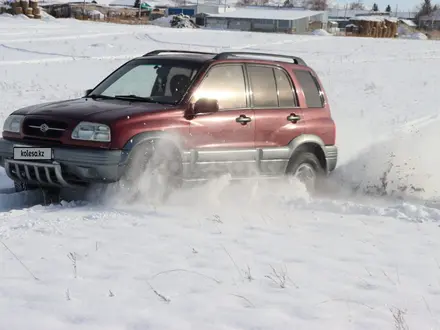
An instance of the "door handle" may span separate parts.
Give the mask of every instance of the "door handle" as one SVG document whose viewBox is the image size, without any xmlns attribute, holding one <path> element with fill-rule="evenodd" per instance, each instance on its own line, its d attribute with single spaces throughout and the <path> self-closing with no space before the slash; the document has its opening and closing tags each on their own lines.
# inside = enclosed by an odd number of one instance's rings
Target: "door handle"
<svg viewBox="0 0 440 330">
<path fill-rule="evenodd" d="M 246 125 L 249 121 L 250 123 L 252 119 L 251 118 L 246 116 L 247 115 L 240 115 L 240 116 L 236 118 L 236 122 L 239 123 L 243 124 L 241 125 Z"/>
<path fill-rule="evenodd" d="M 301 119 L 301 117 L 293 113 L 291 114 L 288 116 L 287 115 L 287 120 L 293 122 L 291 123 L 295 123 Z"/>
</svg>

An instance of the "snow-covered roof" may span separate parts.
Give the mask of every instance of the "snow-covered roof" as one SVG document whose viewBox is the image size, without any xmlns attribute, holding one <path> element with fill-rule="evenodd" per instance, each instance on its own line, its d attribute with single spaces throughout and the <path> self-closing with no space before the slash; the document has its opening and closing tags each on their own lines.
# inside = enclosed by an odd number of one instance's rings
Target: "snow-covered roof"
<svg viewBox="0 0 440 330">
<path fill-rule="evenodd" d="M 400 21 L 410 27 L 415 27 L 418 25 L 413 22 L 413 21 L 405 19 L 400 19 Z"/>
<path fill-rule="evenodd" d="M 373 12 L 370 10 L 352 10 L 346 9 L 342 7 L 343 8 L 330 8 L 327 10 L 329 18 L 338 17 L 348 17 L 346 18 L 352 17 L 358 15 L 363 15 L 370 14 Z M 416 13 L 417 12 L 398 12 L 392 11 L 390 16 L 396 16 L 400 18 L 405 18 L 410 19 L 415 17 Z"/>
<path fill-rule="evenodd" d="M 315 16 L 325 13 L 322 11 L 300 10 L 278 9 L 238 9 L 234 11 L 218 14 L 211 14 L 210 17 L 240 18 L 247 19 L 245 18 L 260 19 L 286 20 L 292 20 Z"/>
<path fill-rule="evenodd" d="M 331 8 L 329 9 L 328 10 L 328 14 L 330 18 L 335 17 L 351 17 L 360 14 L 367 14 L 371 12 L 368 10 L 350 10 L 342 8 Z"/>
<path fill-rule="evenodd" d="M 350 20 L 355 21 L 366 21 L 381 22 L 387 20 L 387 21 L 396 22 L 398 21 L 398 19 L 394 17 L 386 16 L 354 16 L 356 17 L 351 17 Z"/>
</svg>

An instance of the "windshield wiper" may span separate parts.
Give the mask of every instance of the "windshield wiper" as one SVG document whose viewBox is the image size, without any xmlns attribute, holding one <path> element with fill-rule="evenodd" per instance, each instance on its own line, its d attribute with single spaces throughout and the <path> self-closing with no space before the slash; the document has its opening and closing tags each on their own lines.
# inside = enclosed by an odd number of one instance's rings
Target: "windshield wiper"
<svg viewBox="0 0 440 330">
<path fill-rule="evenodd" d="M 129 95 L 115 95 L 114 99 L 120 99 L 136 101 L 145 102 L 153 102 L 157 103 L 158 102 L 149 97 L 143 97 L 131 94 Z"/>
<path fill-rule="evenodd" d="M 93 94 L 88 96 L 86 96 L 92 98 L 93 100 L 100 99 L 114 99 L 114 97 L 103 95 L 99 95 Z"/>
</svg>

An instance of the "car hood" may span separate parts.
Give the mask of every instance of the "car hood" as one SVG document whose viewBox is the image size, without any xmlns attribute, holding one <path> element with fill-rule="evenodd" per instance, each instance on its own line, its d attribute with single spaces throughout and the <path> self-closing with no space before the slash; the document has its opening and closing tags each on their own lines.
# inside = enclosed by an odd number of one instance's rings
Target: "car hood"
<svg viewBox="0 0 440 330">
<path fill-rule="evenodd" d="M 146 112 L 154 112 L 166 110 L 174 110 L 178 108 L 177 106 L 143 102 L 136 102 L 121 100 L 104 100 L 102 99 L 94 100 L 90 98 L 82 98 L 78 99 L 40 104 L 23 108 L 14 112 L 14 114 L 21 115 L 30 115 L 62 117 L 75 120 L 104 121 L 109 121 Z"/>
</svg>

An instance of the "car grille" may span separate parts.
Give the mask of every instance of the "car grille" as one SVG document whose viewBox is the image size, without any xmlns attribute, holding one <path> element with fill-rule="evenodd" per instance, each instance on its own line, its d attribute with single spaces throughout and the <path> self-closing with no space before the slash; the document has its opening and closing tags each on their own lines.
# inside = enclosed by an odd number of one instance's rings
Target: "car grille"
<svg viewBox="0 0 440 330">
<path fill-rule="evenodd" d="M 48 138 L 53 139 L 60 138 L 68 127 L 67 123 L 60 121 L 43 119 L 39 118 L 26 118 L 23 124 L 23 131 L 24 135 L 37 137 L 42 138 Z"/>
</svg>

